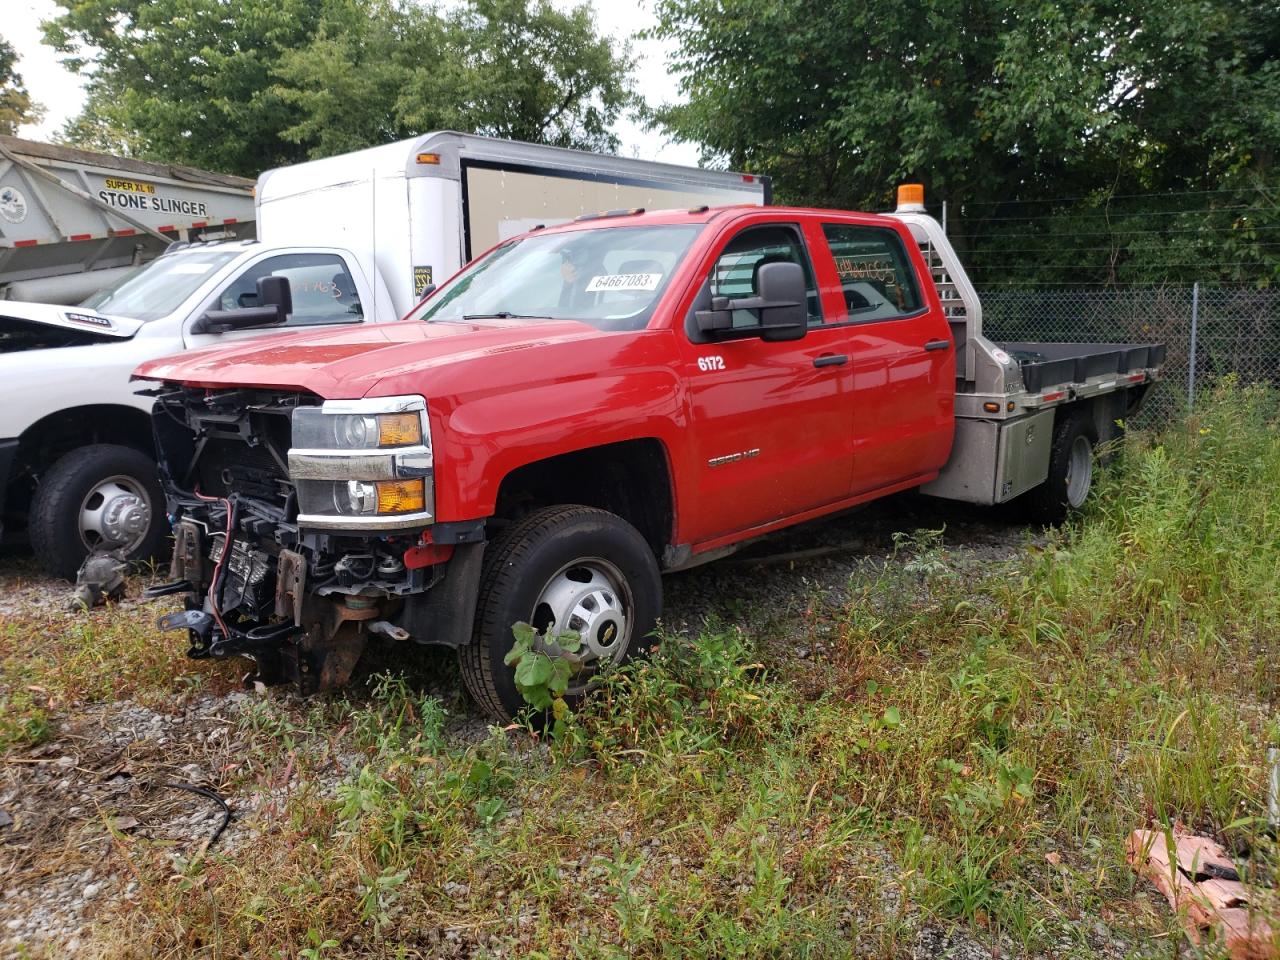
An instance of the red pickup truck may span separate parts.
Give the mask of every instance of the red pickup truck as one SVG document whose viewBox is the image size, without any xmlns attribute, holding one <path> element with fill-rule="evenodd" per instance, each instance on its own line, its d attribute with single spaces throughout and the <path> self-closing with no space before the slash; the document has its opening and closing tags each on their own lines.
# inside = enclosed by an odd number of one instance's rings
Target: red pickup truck
<svg viewBox="0 0 1280 960">
<path fill-rule="evenodd" d="M 345 682 L 370 633 L 458 648 L 464 679 L 482 707 L 508 718 L 523 706 L 506 658 L 517 621 L 532 623 L 542 650 L 573 661 L 572 696 L 604 666 L 623 661 L 645 643 L 662 609 L 661 573 L 714 559 L 759 536 L 908 488 L 984 505 L 1022 498 L 1044 520 L 1058 517 L 1088 496 L 1094 447 L 1135 411 L 1164 357 L 1159 344 L 996 344 L 981 336 L 981 307 L 943 232 L 908 187 L 893 215 L 772 207 L 616 211 L 530 232 L 495 246 L 433 292 L 406 322 L 298 334 L 148 362 L 135 376 L 158 383 L 154 421 L 175 540 L 172 582 L 154 592 L 185 594 L 187 609 L 162 624 L 189 631 L 192 657 L 248 656 L 266 681 L 290 679 L 310 691 Z M 555 642 L 570 630 L 582 639 L 574 654 Z M 277 284 L 265 299 L 288 299 L 287 284 Z"/>
</svg>

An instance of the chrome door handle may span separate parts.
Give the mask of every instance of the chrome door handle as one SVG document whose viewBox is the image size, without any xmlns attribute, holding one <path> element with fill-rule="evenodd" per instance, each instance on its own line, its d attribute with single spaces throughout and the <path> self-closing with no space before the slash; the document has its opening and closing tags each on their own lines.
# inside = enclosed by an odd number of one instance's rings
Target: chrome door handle
<svg viewBox="0 0 1280 960">
<path fill-rule="evenodd" d="M 951 346 L 952 341 L 947 339 L 938 339 L 929 341 L 924 345 L 924 349 L 928 351 L 943 350 Z"/>
<path fill-rule="evenodd" d="M 813 359 L 813 365 L 818 368 L 832 366 L 838 366 L 847 363 L 849 359 L 848 355 L 829 354 L 825 354 Z"/>
</svg>

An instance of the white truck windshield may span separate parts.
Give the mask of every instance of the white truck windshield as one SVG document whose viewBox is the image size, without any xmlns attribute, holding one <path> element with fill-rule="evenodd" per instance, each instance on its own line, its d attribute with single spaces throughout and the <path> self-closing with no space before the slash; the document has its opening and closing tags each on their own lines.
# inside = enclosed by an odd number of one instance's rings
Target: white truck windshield
<svg viewBox="0 0 1280 960">
<path fill-rule="evenodd" d="M 142 321 L 153 321 L 171 313 L 211 275 L 240 253 L 235 250 L 212 250 L 165 256 L 142 266 L 126 275 L 115 284 L 86 299 L 81 305 L 104 313 L 127 317 Z"/>
<path fill-rule="evenodd" d="M 428 302 L 417 318 L 428 321 L 458 321 L 481 318 L 514 317 L 578 320 L 603 330 L 640 330 L 646 325 L 658 300 L 685 251 L 702 228 L 699 224 L 633 227 L 620 226 L 531 236 L 502 245 L 469 267 Z"/>
</svg>

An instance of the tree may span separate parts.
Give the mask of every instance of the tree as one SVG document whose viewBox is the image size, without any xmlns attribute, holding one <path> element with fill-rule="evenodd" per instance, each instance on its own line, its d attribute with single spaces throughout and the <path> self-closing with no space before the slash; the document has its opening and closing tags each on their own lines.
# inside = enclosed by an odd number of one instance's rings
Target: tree
<svg viewBox="0 0 1280 960">
<path fill-rule="evenodd" d="M 443 126 L 573 146 L 615 148 L 607 128 L 630 101 L 628 54 L 597 35 L 589 5 L 562 12 L 545 0 L 468 0 L 446 12 L 401 0 L 61 0 L 65 12 L 45 25 L 46 40 L 63 54 L 66 66 L 90 75 L 87 108 L 63 132 L 72 142 L 253 176 L 266 168 L 385 142 Z"/>
<path fill-rule="evenodd" d="M 615 51 L 608 39 L 597 36 L 590 7 L 584 5 L 563 13 L 544 0 L 472 0 L 444 15 L 411 6 L 381 5 L 373 16 L 347 16 L 341 24 L 328 23 L 310 44 L 285 53 L 276 71 L 278 94 L 301 111 L 302 119 L 284 132 L 287 139 L 306 145 L 311 156 L 320 156 L 431 129 L 449 128 L 520 140 L 612 152 L 618 144 L 608 128 L 632 99 L 627 79 L 631 64 L 627 50 Z"/>
<path fill-rule="evenodd" d="M 125 152 L 147 159 L 193 164 L 227 172 L 255 175 L 265 168 L 301 159 L 306 153 L 280 135 L 295 120 L 289 105 L 275 90 L 272 71 L 284 51 L 304 45 L 318 30 L 328 3 L 314 4 L 307 0 L 162 0 L 65 0 L 63 14 L 44 24 L 46 41 L 65 56 L 63 62 L 71 70 L 88 73 L 88 99 L 84 112 L 63 131 L 73 143 Z"/>
<path fill-rule="evenodd" d="M 773 176 L 781 200 L 884 209 L 897 182 L 921 179 L 935 199 L 948 198 L 961 247 L 979 248 L 1005 235 L 1004 252 L 1028 263 L 1012 235 L 1038 235 L 1062 214 L 1093 225 L 1096 279 L 1113 279 L 1130 256 L 1113 223 L 1130 213 L 1150 225 L 1152 209 L 1112 204 L 1109 198 L 1200 192 L 1202 210 L 1256 205 L 1275 213 L 1275 156 L 1280 137 L 1280 8 L 1268 0 L 829 0 L 659 0 L 657 35 L 681 44 L 672 62 L 689 102 L 658 107 L 650 117 L 677 139 L 701 144 L 707 160 Z M 1044 263 L 1063 262 L 1062 251 L 1044 242 Z M 1085 198 L 1047 206 L 1044 198 Z M 1176 222 L 1163 204 L 1164 225 Z"/>
<path fill-rule="evenodd" d="M 24 124 L 39 122 L 44 113 L 44 108 L 33 100 L 26 89 L 22 78 L 16 71 L 18 56 L 12 45 L 0 37 L 0 134 L 12 136 L 16 134 L 18 127 Z"/>
<path fill-rule="evenodd" d="M 444 102 L 448 111 L 469 127 L 495 136 L 603 152 L 615 152 L 619 141 L 608 129 L 624 108 L 633 102 L 627 77 L 632 65 L 627 48 L 615 52 L 608 39 L 597 36 L 590 6 L 580 6 L 563 13 L 546 0 L 474 0 L 453 13 L 450 23 L 461 67 L 446 85 L 437 87 L 432 70 L 420 71 L 408 93 L 404 112 L 422 128 L 432 114 L 431 104 Z"/>
</svg>

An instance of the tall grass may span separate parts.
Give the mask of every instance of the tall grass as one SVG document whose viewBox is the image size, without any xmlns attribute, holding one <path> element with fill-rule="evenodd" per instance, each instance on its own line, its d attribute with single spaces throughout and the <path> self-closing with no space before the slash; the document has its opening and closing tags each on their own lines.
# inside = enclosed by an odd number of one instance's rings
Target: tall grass
<svg viewBox="0 0 1280 960">
<path fill-rule="evenodd" d="M 439 704 L 387 679 L 369 702 L 327 706 L 302 725 L 326 751 L 336 728 L 363 757 L 331 793 L 305 789 L 250 856 L 214 857 L 172 884 L 158 874 L 143 909 L 126 912 L 104 929 L 98 946 L 109 955 L 274 956 L 310 950 L 322 956 L 462 955 L 727 957 L 909 955 L 927 926 L 987 941 L 1009 955 L 1049 949 L 1057 956 L 1094 956 L 1103 950 L 1168 957 L 1177 924 L 1123 863 L 1123 840 L 1133 828 L 1179 820 L 1251 851 L 1254 877 L 1275 873 L 1277 852 L 1262 828 L 1265 745 L 1277 736 L 1277 579 L 1280 575 L 1280 406 L 1274 393 L 1227 382 L 1204 399 L 1191 421 L 1127 439 L 1103 477 L 1088 515 L 995 568 L 962 563 L 942 532 L 905 537 L 894 560 L 856 572 L 828 660 L 795 660 L 787 634 L 754 632 L 751 619 L 694 638 L 670 637 L 652 657 L 614 674 L 546 750 L 507 730 L 474 747 L 448 747 Z M 306 737 L 289 741 L 307 772 Z"/>
</svg>

